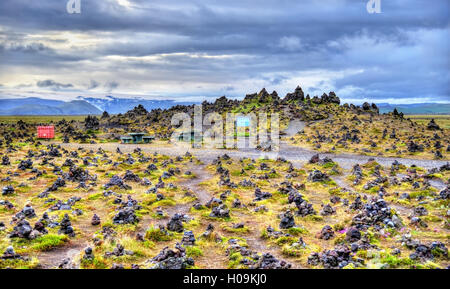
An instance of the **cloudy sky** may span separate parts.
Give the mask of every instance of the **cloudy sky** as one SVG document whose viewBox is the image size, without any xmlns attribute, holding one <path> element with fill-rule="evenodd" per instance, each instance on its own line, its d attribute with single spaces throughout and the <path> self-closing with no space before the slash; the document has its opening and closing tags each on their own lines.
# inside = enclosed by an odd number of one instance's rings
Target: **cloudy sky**
<svg viewBox="0 0 450 289">
<path fill-rule="evenodd" d="M 0 0 L 0 97 L 35 96 L 58 99 L 69 99 L 79 96 L 132 96 L 186 100 L 210 99 L 223 95 L 235 98 L 241 98 L 264 87 L 269 91 L 276 90 L 282 96 L 291 91 L 299 84 L 311 95 L 334 91 L 346 101 L 359 103 L 365 100 L 396 103 L 429 102 L 450 102 L 449 0 L 381 0 L 382 14 L 369 14 L 366 8 L 367 0 L 129 0 L 81 0 L 81 14 L 69 14 L 66 10 L 67 0 Z"/>
</svg>

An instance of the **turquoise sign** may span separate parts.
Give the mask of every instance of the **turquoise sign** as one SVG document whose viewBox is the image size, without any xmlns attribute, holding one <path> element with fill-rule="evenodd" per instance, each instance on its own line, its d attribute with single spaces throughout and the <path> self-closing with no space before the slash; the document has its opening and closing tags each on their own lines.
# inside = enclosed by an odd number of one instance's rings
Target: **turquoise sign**
<svg viewBox="0 0 450 289">
<path fill-rule="evenodd" d="M 250 125 L 250 118 L 248 117 L 238 117 L 236 123 L 237 127 L 249 127 Z"/>
</svg>

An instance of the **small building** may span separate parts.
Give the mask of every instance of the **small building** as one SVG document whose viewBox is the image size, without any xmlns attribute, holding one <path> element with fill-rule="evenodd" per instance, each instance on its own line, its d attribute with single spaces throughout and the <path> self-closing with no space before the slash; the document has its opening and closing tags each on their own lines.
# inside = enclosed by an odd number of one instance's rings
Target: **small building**
<svg viewBox="0 0 450 289">
<path fill-rule="evenodd" d="M 55 137 L 55 135 L 54 126 L 38 126 L 37 129 L 37 135 L 39 139 L 54 139 Z"/>
<path fill-rule="evenodd" d="M 185 132 L 181 133 L 178 137 L 178 141 L 184 141 L 191 142 L 195 140 L 197 137 L 197 140 L 201 139 L 201 135 L 200 137 L 198 136 L 202 134 L 195 134 L 195 132 L 193 131 L 189 132 Z M 186 135 L 187 139 L 184 138 Z"/>
<path fill-rule="evenodd" d="M 129 133 L 129 134 L 133 139 L 133 143 L 142 143 L 143 141 L 143 137 L 145 134 L 146 133 L 137 132 L 135 133 Z"/>
<path fill-rule="evenodd" d="M 150 143 L 156 138 L 153 136 L 143 136 L 143 142 L 146 143 Z"/>
<path fill-rule="evenodd" d="M 121 137 L 121 139 L 122 143 L 127 144 L 128 144 L 132 143 L 133 139 L 131 136 L 125 136 Z"/>
<path fill-rule="evenodd" d="M 144 143 L 150 143 L 156 138 L 153 136 L 146 136 L 145 133 L 142 133 L 139 132 L 135 133 L 129 133 L 129 136 L 125 136 L 121 137 L 122 143 L 126 144 L 135 143 L 133 144 Z"/>
</svg>

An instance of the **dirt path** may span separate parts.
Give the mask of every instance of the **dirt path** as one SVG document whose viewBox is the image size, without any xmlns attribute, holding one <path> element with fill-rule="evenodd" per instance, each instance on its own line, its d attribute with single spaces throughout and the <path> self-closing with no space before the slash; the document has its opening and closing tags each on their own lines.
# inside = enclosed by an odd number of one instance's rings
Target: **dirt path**
<svg viewBox="0 0 450 289">
<path fill-rule="evenodd" d="M 188 166 L 188 170 L 195 175 L 195 178 L 189 179 L 179 184 L 180 185 L 193 191 L 193 192 L 197 197 L 200 203 L 204 204 L 208 202 L 213 196 L 207 191 L 203 189 L 200 185 L 203 182 L 213 177 L 212 175 L 208 173 L 205 169 L 206 165 L 193 165 L 193 164 Z"/>
<path fill-rule="evenodd" d="M 90 245 L 90 241 L 92 236 L 100 227 L 96 226 L 92 226 L 88 220 L 79 223 L 75 221 L 73 224 L 75 228 L 78 228 L 77 233 L 78 235 L 74 238 L 70 238 L 70 241 L 63 246 L 55 248 L 49 251 L 39 252 L 36 257 L 38 258 L 40 263 L 40 267 L 44 269 L 56 268 L 61 264 L 64 259 L 69 259 L 72 261 L 87 247 Z"/>
<path fill-rule="evenodd" d="M 73 240 L 75 241 L 70 241 L 67 245 L 60 247 L 54 249 L 49 251 L 44 252 L 40 252 L 37 256 L 40 262 L 40 268 L 45 269 L 50 269 L 57 268 L 61 264 L 64 259 L 70 259 L 71 261 L 85 248 L 89 246 L 89 242 L 86 240 Z"/>
<path fill-rule="evenodd" d="M 311 157 L 320 152 L 310 149 L 297 146 L 293 146 L 284 141 L 280 141 L 280 148 L 278 152 L 263 152 L 251 148 L 235 150 L 225 149 L 192 148 L 183 144 L 123 144 L 117 143 L 95 144 L 56 143 L 67 149 L 76 149 L 80 147 L 87 149 L 98 150 L 99 147 L 107 151 L 114 151 L 118 148 L 125 153 L 130 153 L 139 148 L 148 153 L 153 153 L 155 152 L 171 156 L 177 156 L 185 154 L 188 151 L 204 162 L 210 162 L 219 156 L 225 153 L 232 157 L 239 158 L 245 157 L 256 158 L 267 157 L 273 159 L 282 157 L 289 161 L 301 164 L 308 162 Z M 348 153 L 337 154 L 327 153 L 319 153 L 323 157 L 330 157 L 344 169 L 350 169 L 356 164 L 361 164 L 366 162 L 370 159 L 374 159 L 383 166 L 390 166 L 396 160 L 407 166 L 415 165 L 426 169 L 437 168 L 446 164 L 450 160 L 425 160 L 395 157 L 368 156 Z M 299 132 L 306 126 L 306 122 L 298 120 L 292 120 L 287 128 L 284 132 L 285 136 L 292 136 Z"/>
</svg>

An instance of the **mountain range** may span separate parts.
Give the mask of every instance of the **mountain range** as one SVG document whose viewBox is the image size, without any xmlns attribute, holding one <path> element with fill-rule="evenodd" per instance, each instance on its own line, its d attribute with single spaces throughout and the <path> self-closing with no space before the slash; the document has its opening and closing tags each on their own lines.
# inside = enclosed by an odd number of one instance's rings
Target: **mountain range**
<svg viewBox="0 0 450 289">
<path fill-rule="evenodd" d="M 426 114 L 450 114 L 450 103 L 427 103 L 405 104 L 397 104 L 381 103 L 377 105 L 381 113 L 385 113 L 392 112 L 396 107 L 399 112 L 405 113 L 403 114 L 407 115 L 422 114 L 428 115 Z"/>
<path fill-rule="evenodd" d="M 76 100 L 68 102 L 55 100 L 50 100 L 33 97 L 28 98 L 12 99 L 0 99 L 0 115 L 84 115 L 91 114 L 95 115 L 103 113 L 98 108 L 88 102 L 81 100 Z"/>
<path fill-rule="evenodd" d="M 177 102 L 173 100 L 149 100 L 137 98 L 127 99 L 129 98 L 116 98 L 112 96 L 108 96 L 105 98 L 97 98 L 80 96 L 75 100 L 67 102 L 58 100 L 51 100 L 34 97 L 22 98 L 0 99 L 0 115 L 89 115 L 99 115 L 106 111 L 111 114 L 115 114 L 124 113 L 132 109 L 140 104 L 144 106 L 149 111 L 156 108 L 166 109 L 176 105 L 190 105 L 194 102 Z"/>
<path fill-rule="evenodd" d="M 159 108 L 163 109 L 167 109 L 176 105 L 190 105 L 195 102 L 179 102 L 172 100 L 151 100 L 140 98 L 118 98 L 111 96 L 107 96 L 104 98 L 100 98 L 86 97 L 80 96 L 76 98 L 79 100 L 85 101 L 102 111 L 106 111 L 111 114 L 124 113 L 131 110 L 135 107 L 139 105 L 143 105 L 148 111 Z"/>
<path fill-rule="evenodd" d="M 35 97 L 10 99 L 0 99 L 0 115 L 95 115 L 99 115 L 106 111 L 111 114 L 117 114 L 126 112 L 141 104 L 149 111 L 153 109 L 166 109 L 178 105 L 190 105 L 195 102 L 179 102 L 172 100 L 150 100 L 139 98 L 117 98 L 112 96 L 108 96 L 104 98 L 87 97 L 79 96 L 76 100 L 65 102 L 66 101 L 44 99 Z M 406 114 L 450 114 L 450 104 L 428 103 L 406 104 L 399 104 L 379 103 L 378 106 L 380 113 L 392 112 L 396 107 L 399 112 Z"/>
</svg>

